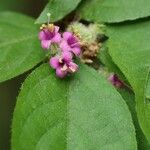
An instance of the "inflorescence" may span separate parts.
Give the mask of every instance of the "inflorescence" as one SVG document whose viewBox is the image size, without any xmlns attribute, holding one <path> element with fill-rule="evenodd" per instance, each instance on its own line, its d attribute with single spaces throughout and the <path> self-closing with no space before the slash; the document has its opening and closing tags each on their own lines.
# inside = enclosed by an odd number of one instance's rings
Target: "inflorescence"
<svg viewBox="0 0 150 150">
<path fill-rule="evenodd" d="M 50 58 L 49 62 L 50 66 L 56 70 L 56 75 L 61 78 L 63 78 L 69 74 L 77 72 L 78 68 L 78 65 L 74 62 L 74 58 L 77 57 L 79 57 L 81 52 L 81 46 L 78 38 L 74 33 L 70 32 L 68 32 L 60 33 L 59 28 L 59 27 L 55 25 L 50 23 L 50 15 L 49 13 L 47 14 L 48 18 L 48 22 L 47 24 L 43 24 L 40 28 L 39 39 L 40 39 L 42 48 L 50 51 L 53 56 Z"/>
</svg>

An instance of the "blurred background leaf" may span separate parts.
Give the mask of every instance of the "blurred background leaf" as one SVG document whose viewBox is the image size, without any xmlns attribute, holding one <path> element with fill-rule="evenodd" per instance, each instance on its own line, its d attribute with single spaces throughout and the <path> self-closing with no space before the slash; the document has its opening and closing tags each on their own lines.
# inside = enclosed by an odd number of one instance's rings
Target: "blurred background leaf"
<svg viewBox="0 0 150 150">
<path fill-rule="evenodd" d="M 79 11 L 82 11 L 80 12 L 79 12 L 82 18 L 89 21 L 100 22 L 112 23 L 125 21 L 128 20 L 133 20 L 150 16 L 150 1 L 148 0 L 83 0 Z"/>
<path fill-rule="evenodd" d="M 34 19 L 28 16 L 17 13 L 11 12 L 1 12 L 0 15 L 0 34 L 2 35 L 0 38 L 0 82 L 2 82 L 17 76 L 33 68 L 45 58 L 45 54 L 40 45 L 38 38 L 39 27 L 35 25 L 34 24 Z"/>
<path fill-rule="evenodd" d="M 0 11 L 7 11 L 5 10 L 21 12 L 30 16 L 37 17 L 40 13 L 44 7 L 48 0 L 37 0 L 39 1 L 35 0 L 1 0 L 0 5 Z"/>
<path fill-rule="evenodd" d="M 8 81 L 4 82 L 0 84 L 0 150 L 10 150 L 10 141 L 11 123 L 12 115 L 16 101 L 16 98 L 18 94 L 21 84 L 23 81 L 25 77 L 25 75 L 23 75 Z M 11 11 L 20 12 L 36 18 L 40 13 L 43 9 L 48 0 L 6 0 L 0 0 L 0 12 L 3 11 Z"/>
<path fill-rule="evenodd" d="M 25 77 L 24 75 L 5 82 L 4 82 L 0 84 L 0 150 L 10 150 L 10 143 L 11 127 L 11 123 L 14 109 L 16 98 L 17 95 L 20 90 L 21 83 L 22 83 Z"/>
</svg>

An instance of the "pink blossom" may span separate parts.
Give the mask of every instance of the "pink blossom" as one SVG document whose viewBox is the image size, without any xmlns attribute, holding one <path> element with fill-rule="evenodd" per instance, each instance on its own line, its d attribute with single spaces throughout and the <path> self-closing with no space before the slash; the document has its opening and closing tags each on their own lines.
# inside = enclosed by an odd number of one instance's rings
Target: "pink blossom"
<svg viewBox="0 0 150 150">
<path fill-rule="evenodd" d="M 72 59 L 72 54 L 69 52 L 63 52 L 61 56 L 55 56 L 50 59 L 50 64 L 52 68 L 56 69 L 56 75 L 61 78 L 63 78 L 69 73 L 73 73 L 77 71 L 78 69 L 78 65 L 73 62 Z"/>
<path fill-rule="evenodd" d="M 41 30 L 39 34 L 39 38 L 41 41 L 41 45 L 43 49 L 49 49 L 52 43 L 60 43 L 61 39 L 61 36 L 59 32 L 59 27 L 57 26 L 53 26 L 55 27 L 51 30 L 50 31 L 48 27 L 47 27 L 43 29 L 42 28 L 42 32 Z"/>
<path fill-rule="evenodd" d="M 60 42 L 60 47 L 62 50 L 63 51 L 70 51 L 71 52 L 77 56 L 79 56 L 81 52 L 81 50 L 79 42 L 77 38 L 78 37 L 74 37 L 76 36 L 72 34 L 74 33 L 68 32 L 64 32 L 63 35 L 63 39 L 61 43 Z"/>
<path fill-rule="evenodd" d="M 123 83 L 118 77 L 116 74 L 111 74 L 108 78 L 108 79 L 114 86 L 119 87 L 117 88 L 123 87 L 124 84 Z"/>
</svg>

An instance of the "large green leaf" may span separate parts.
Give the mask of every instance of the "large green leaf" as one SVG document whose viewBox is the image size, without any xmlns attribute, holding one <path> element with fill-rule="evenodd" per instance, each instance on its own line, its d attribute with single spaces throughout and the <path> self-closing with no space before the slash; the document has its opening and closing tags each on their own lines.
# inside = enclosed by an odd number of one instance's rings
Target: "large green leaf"
<svg viewBox="0 0 150 150">
<path fill-rule="evenodd" d="M 109 47 L 109 53 L 114 61 L 124 74 L 132 86 L 135 93 L 137 108 L 137 113 L 140 124 L 148 140 L 150 141 L 150 106 L 149 101 L 147 96 L 147 86 L 150 63 L 150 38 L 149 40 L 150 32 L 150 23 L 148 20 L 147 22 L 139 23 L 134 23 L 126 25 L 120 25 L 108 26 L 108 29 L 107 29 L 109 37 L 110 37 L 108 45 Z"/>
<path fill-rule="evenodd" d="M 133 91 L 130 91 L 132 90 L 127 88 L 123 87 L 125 88 L 117 88 L 117 89 L 122 96 L 123 98 L 126 102 L 130 110 L 134 124 L 136 132 L 137 141 L 138 147 L 139 150 L 144 149 L 144 150 L 148 150 L 150 149 L 150 145 L 147 140 L 145 136 L 144 136 L 142 131 L 139 125 L 139 124 L 135 108 L 136 104 L 135 103 L 135 97 Z M 102 49 L 101 49 L 100 53 L 98 57 L 106 66 L 107 68 L 108 66 L 108 70 L 115 73 L 124 81 L 128 83 L 128 82 L 120 70 L 112 60 L 111 56 L 110 56 L 107 48 L 106 47 Z M 147 92 L 148 90 L 150 93 L 150 85 L 149 83 L 149 88 L 147 88 Z"/>
<path fill-rule="evenodd" d="M 136 150 L 136 142 L 135 133 L 130 113 L 124 101 L 117 91 L 100 75 L 94 70 L 86 66 L 82 65 L 80 67 L 80 71 L 71 78 L 63 79 L 58 79 L 48 65 L 44 64 L 34 71 L 25 82 L 22 87 L 15 110 L 14 114 L 12 130 L 12 150 L 47 150 L 51 149 L 58 150 L 66 150 L 64 149 L 73 150 L 84 150 L 82 149 L 91 150 L 91 149 L 98 150 L 127 150 L 129 149 Z"/>
<path fill-rule="evenodd" d="M 34 20 L 28 17 L 16 13 L 8 12 L 3 12 L 5 13 L 0 13 L 0 62 L 0 82 L 1 82 L 14 77 L 25 72 L 26 71 L 32 68 L 40 62 L 44 58 L 44 54 L 41 48 L 40 43 L 38 39 L 38 31 L 37 26 L 34 25 Z"/>
<path fill-rule="evenodd" d="M 142 18 L 145 17 L 150 16 L 150 1 L 148 0 L 84 0 L 80 8 L 80 13 L 82 18 L 88 20 L 88 21 L 105 22 L 111 23 L 124 21 L 127 20 L 134 20 L 138 18 Z"/>
<path fill-rule="evenodd" d="M 48 4 L 46 6 L 43 11 L 40 15 L 36 22 L 37 23 L 43 23 L 47 22 L 47 13 L 51 13 L 51 20 L 49 21 L 53 22 L 57 21 L 61 19 L 67 15 L 68 14 L 75 9 L 81 0 L 50 0 Z"/>
<path fill-rule="evenodd" d="M 111 56 L 109 55 L 108 48 L 106 47 L 102 47 L 100 50 L 100 52 L 98 56 L 98 58 L 105 66 L 105 67 L 109 70 L 107 71 L 111 73 L 112 72 L 118 75 L 118 77 L 126 83 L 128 83 L 128 82 L 125 77 L 124 75 L 117 66 L 112 60 Z"/>
</svg>

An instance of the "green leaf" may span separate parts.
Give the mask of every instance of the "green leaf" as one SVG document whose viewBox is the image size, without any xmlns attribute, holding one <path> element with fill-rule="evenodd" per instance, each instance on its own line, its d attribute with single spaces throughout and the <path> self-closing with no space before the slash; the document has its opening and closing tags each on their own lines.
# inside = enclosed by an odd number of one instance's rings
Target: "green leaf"
<svg viewBox="0 0 150 150">
<path fill-rule="evenodd" d="M 66 150 L 64 149 L 73 150 L 84 150 L 82 149 L 91 150 L 91 149 L 98 150 L 125 150 L 129 149 L 136 150 L 136 142 L 135 133 L 130 113 L 124 101 L 117 91 L 106 81 L 102 75 L 98 74 L 95 70 L 83 65 L 80 66 L 80 71 L 71 78 L 62 79 L 58 79 L 48 65 L 44 64 L 34 71 L 26 80 L 22 87 L 15 110 L 14 115 L 12 129 L 12 150 L 47 150 L 51 149 L 58 150 Z"/>
<path fill-rule="evenodd" d="M 147 83 L 146 94 L 145 94 L 148 101 L 150 102 L 150 75 L 149 75 Z"/>
<path fill-rule="evenodd" d="M 112 60 L 111 56 L 109 55 L 108 48 L 106 47 L 102 47 L 100 50 L 100 52 L 98 56 L 98 58 L 105 66 L 106 68 L 107 66 L 108 71 L 111 72 L 112 72 L 118 75 L 120 79 L 127 83 L 128 83 L 128 82 L 125 77 L 124 75 Z"/>
<path fill-rule="evenodd" d="M 102 22 L 112 23 L 117 22 L 121 22 L 127 20 L 133 20 L 150 16 L 150 1 L 148 0 L 126 0 L 86 0 L 85 2 L 84 0 L 79 10 L 79 14 L 80 13 L 82 18 L 89 21 Z"/>
<path fill-rule="evenodd" d="M 139 125 L 137 116 L 135 108 L 135 97 L 133 92 L 127 88 L 117 88 L 117 89 L 122 96 L 123 98 L 126 102 L 130 110 L 134 124 L 136 132 L 137 141 L 138 147 L 139 150 L 144 149 L 144 150 L 148 150 L 150 149 L 150 145 L 147 140 L 142 131 Z M 112 60 L 111 56 L 110 56 L 107 48 L 106 47 L 102 49 L 101 48 L 100 55 L 98 56 L 101 61 L 106 65 L 107 68 L 108 66 L 109 71 L 116 73 L 122 80 L 128 82 L 120 70 L 114 63 Z"/>
<path fill-rule="evenodd" d="M 148 37 L 150 36 L 150 23 L 148 20 L 147 22 L 139 23 L 134 23 L 126 25 L 120 25 L 108 26 L 107 31 L 110 38 L 108 43 L 109 49 L 109 53 L 112 58 L 114 62 L 118 66 L 132 86 L 135 93 L 137 109 L 137 113 L 140 124 L 143 131 L 149 141 L 150 141 L 150 105 L 149 101 L 147 101 L 146 93 L 146 89 L 148 80 L 149 69 L 150 65 L 150 41 Z"/>
<path fill-rule="evenodd" d="M 51 20 L 49 21 L 53 22 L 57 21 L 63 18 L 72 11 L 76 8 L 81 0 L 50 0 L 49 2 L 44 9 L 36 21 L 36 23 L 40 23 L 39 24 L 47 22 L 47 13 L 51 13 Z"/>
<path fill-rule="evenodd" d="M 126 102 L 129 108 L 132 115 L 132 117 L 135 127 L 137 140 L 138 148 L 140 150 L 148 150 L 150 149 L 150 145 L 147 140 L 142 131 L 139 125 L 137 116 L 135 108 L 135 97 L 133 92 L 128 89 L 118 89 L 119 93 L 121 94 L 123 98 Z"/>
<path fill-rule="evenodd" d="M 34 25 L 34 20 L 30 18 L 23 15 L 11 12 L 2 12 L 4 13 L 0 13 L 0 62 L 0 82 L 4 81 L 19 75 L 25 72 L 26 71 L 31 69 L 41 61 L 42 61 L 44 57 L 44 53 L 41 48 L 40 43 L 38 39 L 38 32 L 37 26 Z"/>
</svg>

